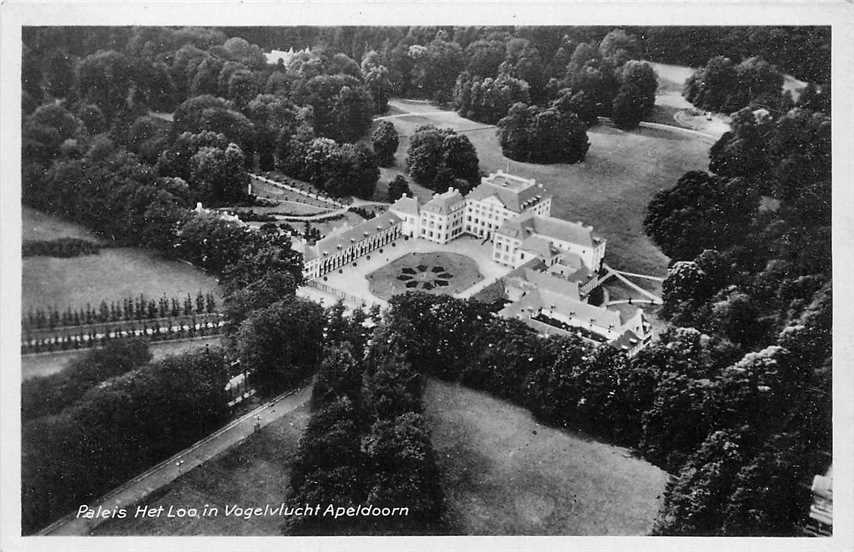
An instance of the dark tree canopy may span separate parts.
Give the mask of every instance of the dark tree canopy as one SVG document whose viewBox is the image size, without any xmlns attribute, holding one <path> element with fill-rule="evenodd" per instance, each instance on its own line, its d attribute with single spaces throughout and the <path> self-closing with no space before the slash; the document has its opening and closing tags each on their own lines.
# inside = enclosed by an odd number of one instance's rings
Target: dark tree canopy
<svg viewBox="0 0 854 552">
<path fill-rule="evenodd" d="M 507 115 L 498 122 L 498 134 L 504 155 L 514 160 L 537 163 L 575 163 L 583 161 L 589 147 L 589 141 L 587 135 L 587 124 L 572 112 L 563 112 L 555 108 L 543 109 L 521 103 L 517 103 L 512 106 Z"/>
<path fill-rule="evenodd" d="M 448 183 L 460 178 L 472 185 L 479 179 L 477 151 L 465 135 L 460 135 L 450 128 L 438 129 L 430 124 L 418 128 L 410 139 L 407 151 L 407 171 L 415 181 L 439 192 L 445 191 Z"/>
<path fill-rule="evenodd" d="M 394 156 L 399 144 L 399 139 L 397 131 L 392 123 L 388 121 L 380 121 L 371 136 L 372 145 L 377 158 L 378 166 L 387 167 L 394 165 Z"/>
</svg>

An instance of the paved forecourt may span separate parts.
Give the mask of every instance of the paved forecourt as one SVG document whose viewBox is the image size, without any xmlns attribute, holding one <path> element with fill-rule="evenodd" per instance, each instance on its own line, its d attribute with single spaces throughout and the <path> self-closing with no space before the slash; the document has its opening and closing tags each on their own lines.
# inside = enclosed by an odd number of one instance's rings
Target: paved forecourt
<svg viewBox="0 0 854 552">
<path fill-rule="evenodd" d="M 492 260 L 492 244 L 471 236 L 463 236 L 445 244 L 441 244 L 419 238 L 397 239 L 394 246 L 388 245 L 356 260 L 356 267 L 353 263 L 341 268 L 342 272 L 334 271 L 325 275 L 327 280 L 320 279 L 324 284 L 353 296 L 364 298 L 371 303 L 384 301 L 372 293 L 367 275 L 410 253 L 448 252 L 463 255 L 474 261 L 482 278 L 469 287 L 458 291 L 454 296 L 459 297 L 468 297 L 511 271 L 511 267 L 498 264 Z"/>
</svg>

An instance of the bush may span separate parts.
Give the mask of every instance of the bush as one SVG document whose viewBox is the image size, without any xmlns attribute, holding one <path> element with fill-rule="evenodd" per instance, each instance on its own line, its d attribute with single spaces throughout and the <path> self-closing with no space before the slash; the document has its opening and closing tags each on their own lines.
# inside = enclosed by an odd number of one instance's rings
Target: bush
<svg viewBox="0 0 854 552">
<path fill-rule="evenodd" d="M 22 245 L 22 257 L 39 256 L 45 256 L 65 258 L 86 255 L 98 254 L 102 246 L 99 244 L 88 240 L 73 238 L 59 238 L 52 240 L 25 240 Z"/>
</svg>

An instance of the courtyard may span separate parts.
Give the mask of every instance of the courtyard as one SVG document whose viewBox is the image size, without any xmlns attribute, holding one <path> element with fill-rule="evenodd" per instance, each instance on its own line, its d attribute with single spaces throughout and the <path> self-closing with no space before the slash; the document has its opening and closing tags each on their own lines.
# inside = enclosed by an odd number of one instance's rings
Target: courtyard
<svg viewBox="0 0 854 552">
<path fill-rule="evenodd" d="M 445 244 L 441 244 L 418 238 L 400 239 L 353 262 L 339 270 L 328 273 L 320 279 L 323 284 L 352 296 L 363 299 L 368 304 L 385 304 L 386 300 L 395 294 L 413 290 L 448 294 L 460 298 L 468 298 L 510 271 L 511 267 L 500 265 L 492 260 L 492 244 L 471 236 L 463 236 Z M 410 261 L 418 258 L 417 254 L 427 261 Z M 403 272 L 403 268 L 410 268 L 413 272 Z M 447 269 L 439 271 L 431 270 L 437 268 Z M 418 266 L 424 266 L 425 270 L 421 271 Z M 408 288 L 405 284 L 415 282 Z"/>
<path fill-rule="evenodd" d="M 387 300 L 395 295 L 412 291 L 422 291 L 433 293 L 456 294 L 483 280 L 476 263 L 469 257 L 455 253 L 444 252 L 416 253 L 412 252 L 399 258 L 366 276 L 369 283 L 369 289 L 373 295 Z"/>
</svg>

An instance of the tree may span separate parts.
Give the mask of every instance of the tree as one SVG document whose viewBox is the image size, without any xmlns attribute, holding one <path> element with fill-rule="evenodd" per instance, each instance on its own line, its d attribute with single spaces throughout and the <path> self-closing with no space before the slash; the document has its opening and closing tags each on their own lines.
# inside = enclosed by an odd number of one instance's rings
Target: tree
<svg viewBox="0 0 854 552">
<path fill-rule="evenodd" d="M 202 95 L 190 98 L 181 103 L 174 112 L 173 119 L 173 131 L 177 136 L 184 132 L 197 132 L 202 129 L 202 117 L 205 110 L 213 108 L 218 109 L 228 109 L 226 102 L 221 98 L 210 95 Z"/>
<path fill-rule="evenodd" d="M 661 313 L 665 318 L 670 319 L 684 313 L 693 314 L 697 305 L 702 303 L 709 295 L 703 289 L 707 276 L 705 272 L 693 261 L 676 261 L 668 270 L 667 276 L 662 285 L 664 306 Z M 690 317 L 689 322 L 678 325 L 690 325 Z"/>
<path fill-rule="evenodd" d="M 775 437 L 752 459 L 744 463 L 734 479 L 731 492 L 724 507 L 724 517 L 719 530 L 720 534 L 731 536 L 792 536 L 797 534 L 794 529 L 803 518 L 803 512 L 809 509 L 807 492 L 800 492 L 799 476 L 809 475 L 799 464 L 805 439 L 799 435 L 784 434 Z"/>
<path fill-rule="evenodd" d="M 319 136 L 331 138 L 340 141 L 355 141 L 365 135 L 370 127 L 373 110 L 373 101 L 362 83 L 354 77 L 340 74 L 338 75 L 317 75 L 305 81 L 300 81 L 291 98 L 296 104 L 310 106 L 313 110 L 313 127 Z"/>
<path fill-rule="evenodd" d="M 767 148 L 767 141 L 772 133 L 770 121 L 760 119 L 755 116 L 751 108 L 745 107 L 732 115 L 731 131 L 724 133 L 712 147 L 709 153 L 710 160 L 709 170 L 721 176 L 743 176 L 760 181 L 765 179 L 766 173 L 770 167 Z"/>
<path fill-rule="evenodd" d="M 380 121 L 371 136 L 373 149 L 377 157 L 378 165 L 384 167 L 388 167 L 394 165 L 394 156 L 399 144 L 399 140 L 397 132 L 393 124 L 388 121 Z"/>
<path fill-rule="evenodd" d="M 405 195 L 411 197 L 413 196 L 407 180 L 403 175 L 396 175 L 394 179 L 388 183 L 388 201 L 394 201 Z"/>
<path fill-rule="evenodd" d="M 243 109 L 251 100 L 257 96 L 260 91 L 260 86 L 255 75 L 250 71 L 246 69 L 240 69 L 232 73 L 228 79 L 227 92 L 228 96 L 234 103 L 238 109 Z"/>
<path fill-rule="evenodd" d="M 119 112 L 128 110 L 133 106 L 136 89 L 134 85 L 135 78 L 133 63 L 128 57 L 121 53 L 113 50 L 101 50 L 82 59 L 77 68 L 77 83 L 80 97 L 102 109 L 108 120 L 112 120 Z M 145 83 L 136 83 L 141 85 Z"/>
<path fill-rule="evenodd" d="M 741 241 L 757 208 L 757 198 L 753 190 L 741 179 L 727 179 L 713 176 L 697 171 L 691 171 L 681 177 L 674 188 L 658 192 L 650 202 L 644 222 L 644 229 L 669 257 L 678 260 L 691 260 L 704 249 L 722 250 Z"/>
<path fill-rule="evenodd" d="M 518 103 L 511 108 L 507 115 L 498 122 L 498 134 L 504 155 L 515 160 L 540 163 L 575 163 L 583 160 L 589 148 L 589 141 L 586 133 L 587 125 L 572 112 L 562 112 L 556 108 L 541 109 L 534 106 L 529 107 L 524 104 Z"/>
<path fill-rule="evenodd" d="M 645 100 L 640 89 L 636 86 L 631 84 L 624 84 L 613 101 L 612 114 L 612 118 L 616 126 L 624 130 L 631 130 L 637 128 L 643 118 L 645 110 Z"/>
<path fill-rule="evenodd" d="M 511 77 L 503 73 L 496 78 L 475 76 L 473 77 L 467 73 L 461 73 L 457 80 L 454 94 L 458 112 L 464 117 L 490 124 L 494 124 L 501 118 L 506 115 L 508 109 L 516 102 L 530 102 L 529 86 L 525 81 Z"/>
<path fill-rule="evenodd" d="M 759 316 L 759 311 L 753 300 L 749 295 L 738 289 L 727 289 L 721 291 L 713 300 L 711 307 L 711 322 L 715 331 L 735 342 L 749 348 L 762 340 L 768 330 L 766 323 Z"/>
<path fill-rule="evenodd" d="M 656 387 L 654 404 L 643 416 L 643 432 L 640 447 L 647 459 L 669 471 L 679 469 L 683 462 L 703 440 L 713 426 L 717 416 L 713 383 L 707 379 L 697 379 L 681 374 L 672 373 L 665 376 Z"/>
<path fill-rule="evenodd" d="M 398 348 L 393 345 L 388 350 L 380 351 L 374 349 L 368 352 L 368 366 L 363 375 L 362 394 L 366 409 L 374 420 L 388 420 L 412 411 L 420 411 L 422 387 L 423 383 L 421 377 L 411 366 Z"/>
<path fill-rule="evenodd" d="M 655 104 L 655 97 L 658 85 L 657 81 L 657 77 L 653 69 L 648 63 L 634 60 L 628 60 L 618 71 L 618 78 L 621 84 L 621 88 L 630 85 L 637 88 L 636 94 L 641 98 L 642 112 L 644 116 L 649 115 Z"/>
<path fill-rule="evenodd" d="M 77 135 L 82 122 L 60 104 L 53 103 L 41 106 L 25 119 L 22 130 L 22 154 L 26 160 L 46 162 L 60 155 L 60 148 L 63 143 L 73 138 Z"/>
<path fill-rule="evenodd" d="M 708 536 L 720 534 L 724 510 L 732 488 L 733 483 L 744 461 L 742 450 L 744 446 L 740 435 L 736 432 L 718 431 L 709 435 L 680 471 L 677 479 L 666 491 L 663 509 L 653 529 L 654 535 L 681 535 Z"/>
<path fill-rule="evenodd" d="M 353 88 L 344 85 L 340 90 L 339 94 L 335 101 L 332 115 L 337 131 L 335 135 L 336 140 L 342 142 L 355 142 L 366 134 L 371 125 L 373 112 L 373 104 L 369 93 L 361 88 Z"/>
<path fill-rule="evenodd" d="M 412 71 L 412 83 L 423 95 L 439 103 L 446 103 L 451 99 L 453 87 L 457 77 L 464 65 L 463 53 L 460 45 L 443 37 L 440 32 L 436 34 L 436 38 L 425 47 L 416 48 L 411 47 L 409 53 L 414 63 Z"/>
<path fill-rule="evenodd" d="M 540 101 L 546 81 L 544 75 L 544 63 L 541 55 L 536 46 L 526 39 L 518 38 L 513 38 L 506 43 L 506 56 L 504 61 L 499 67 L 499 72 L 520 80 L 526 82 L 529 86 L 532 101 Z"/>
<path fill-rule="evenodd" d="M 229 143 L 223 134 L 210 131 L 203 131 L 196 133 L 185 132 L 178 136 L 171 147 L 161 153 L 157 162 L 157 170 L 160 175 L 178 177 L 186 181 L 190 179 L 191 169 L 191 159 L 201 148 L 208 147 L 223 150 L 227 147 Z"/>
<path fill-rule="evenodd" d="M 426 125 L 416 129 L 415 133 L 411 136 L 407 150 L 407 172 L 417 183 L 426 184 L 433 181 L 442 156 L 442 150 L 443 136 L 440 131 L 431 125 Z"/>
<path fill-rule="evenodd" d="M 467 181 L 471 186 L 479 180 L 479 163 L 476 151 L 472 143 L 466 135 L 453 133 L 445 137 L 442 143 L 442 150 L 441 167 L 449 170 L 455 179 L 461 179 Z M 466 193 L 467 189 L 462 192 Z"/>
<path fill-rule="evenodd" d="M 271 271 L 245 286 L 234 289 L 224 297 L 223 312 L 225 319 L 224 332 L 228 338 L 236 335 L 242 322 L 255 311 L 266 308 L 274 303 L 294 297 L 296 290 L 296 282 L 292 274 L 284 271 Z"/>
<path fill-rule="evenodd" d="M 245 196 L 248 186 L 249 178 L 244 169 L 245 163 L 243 153 L 237 145 L 231 144 L 224 150 L 207 146 L 200 148 L 190 161 L 190 184 L 197 197 L 205 201 L 222 202 L 234 201 Z"/>
<path fill-rule="evenodd" d="M 769 105 L 779 101 L 784 77 L 774 67 L 759 57 L 750 57 L 735 66 L 729 57 L 717 56 L 710 59 L 707 64 L 696 71 L 686 82 L 683 94 L 693 104 L 703 109 L 730 113 L 755 103 Z"/>
<path fill-rule="evenodd" d="M 387 505 L 388 507 L 405 506 L 411 509 L 410 516 L 401 520 L 383 524 L 405 533 L 410 533 L 423 524 L 434 525 L 439 520 L 442 510 L 442 494 L 429 431 L 425 420 L 419 410 L 406 412 L 393 419 L 382 419 L 374 423 L 363 441 L 368 470 L 373 475 L 372 484 L 367 492 L 366 503 Z"/>
<path fill-rule="evenodd" d="M 312 409 L 316 410 L 324 407 L 341 398 L 346 398 L 357 404 L 361 402 L 360 388 L 362 384 L 362 367 L 353 356 L 352 345 L 346 341 L 329 346 L 320 367 L 312 393 Z"/>
<path fill-rule="evenodd" d="M 595 103 L 590 95 L 583 91 L 575 91 L 569 88 L 564 88 L 559 90 L 556 97 L 551 103 L 551 107 L 557 110 L 563 114 L 573 113 L 589 127 L 595 126 L 598 122 L 597 110 Z"/>
<path fill-rule="evenodd" d="M 571 164 L 583 161 L 589 148 L 589 142 L 586 131 L 588 126 L 572 113 L 563 114 L 553 108 L 537 112 L 532 133 L 532 147 L 533 151 L 532 160 L 536 162 L 547 163 L 562 162 Z"/>
<path fill-rule="evenodd" d="M 536 113 L 536 108 L 530 107 L 523 103 L 515 103 L 508 111 L 507 115 L 498 122 L 498 134 L 503 154 L 510 159 L 529 161 L 532 154 L 532 148 L 530 130 L 533 126 L 534 117 Z"/>
<path fill-rule="evenodd" d="M 485 77 L 492 77 L 498 74 L 498 68 L 504 60 L 506 53 L 505 40 L 495 39 L 480 39 L 473 42 L 466 47 L 465 52 L 465 57 L 468 61 L 466 69 L 470 74 Z"/>
<path fill-rule="evenodd" d="M 285 299 L 260 310 L 256 310 L 241 324 L 237 339 L 241 367 L 251 373 L 251 378 L 261 394 L 268 396 L 292 387 L 316 370 L 321 359 L 324 317 L 322 308 L 316 303 L 300 299 Z"/>
<path fill-rule="evenodd" d="M 465 135 L 459 135 L 452 129 L 438 129 L 430 124 L 417 128 L 415 134 L 411 137 L 407 151 L 407 171 L 415 181 L 437 191 L 445 191 L 448 185 L 460 179 L 472 184 L 479 178 L 478 160 L 474 147 Z"/>
<path fill-rule="evenodd" d="M 388 110 L 388 101 L 391 91 L 391 83 L 389 79 L 389 71 L 387 67 L 380 63 L 380 55 L 374 50 L 365 54 L 361 66 L 361 73 L 368 91 L 369 90 L 374 102 L 374 112 L 379 114 L 384 113 Z"/>
<path fill-rule="evenodd" d="M 599 50 L 603 58 L 611 60 L 614 65 L 618 67 L 630 60 L 639 58 L 640 50 L 638 41 L 636 37 L 627 33 L 622 29 L 614 29 L 607 34 L 602 40 L 599 45 Z"/>
<path fill-rule="evenodd" d="M 45 90 L 52 96 L 56 98 L 65 98 L 73 93 L 74 75 L 72 60 L 68 53 L 60 50 L 54 50 L 46 56 L 44 76 L 46 81 Z"/>
</svg>

